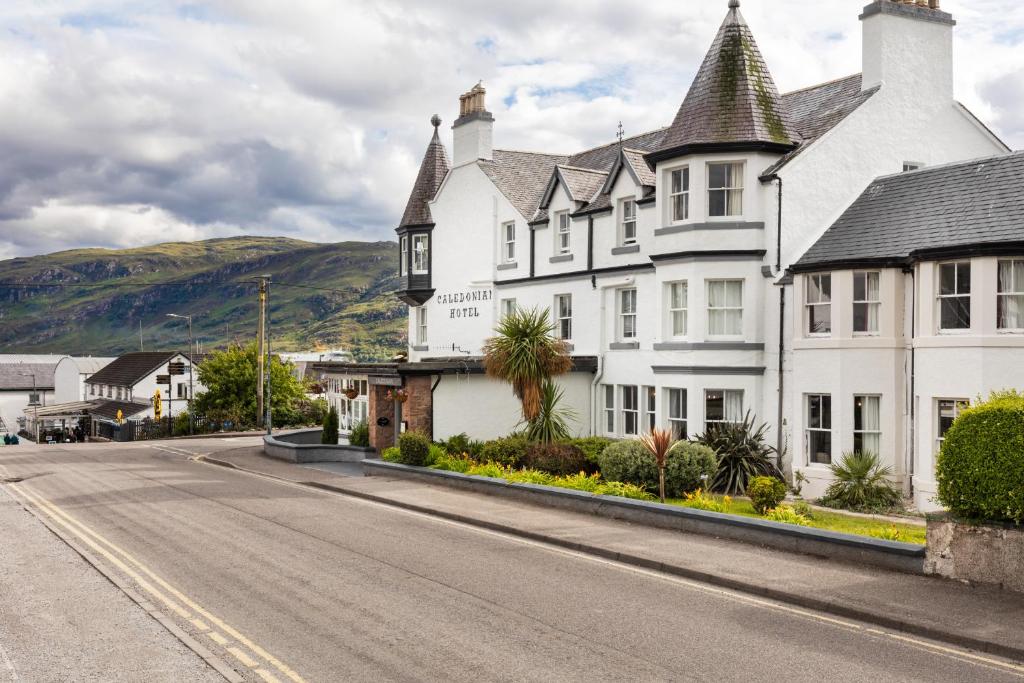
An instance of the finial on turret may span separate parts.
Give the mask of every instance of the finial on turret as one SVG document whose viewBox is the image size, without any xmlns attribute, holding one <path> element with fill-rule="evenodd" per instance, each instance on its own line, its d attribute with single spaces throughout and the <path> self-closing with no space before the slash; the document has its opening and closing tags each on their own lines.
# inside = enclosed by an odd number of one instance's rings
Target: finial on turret
<svg viewBox="0 0 1024 683">
<path fill-rule="evenodd" d="M 431 123 L 435 129 L 439 128 L 442 122 L 440 115 L 434 114 L 431 119 Z"/>
<path fill-rule="evenodd" d="M 740 0 L 730 0 L 729 3 L 729 8 L 732 9 L 738 9 L 740 6 Z"/>
</svg>

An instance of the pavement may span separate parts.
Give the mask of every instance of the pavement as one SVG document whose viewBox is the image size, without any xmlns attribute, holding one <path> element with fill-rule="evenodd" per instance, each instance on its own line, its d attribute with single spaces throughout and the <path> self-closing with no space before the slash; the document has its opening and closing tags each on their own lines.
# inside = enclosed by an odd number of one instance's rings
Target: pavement
<svg viewBox="0 0 1024 683">
<path fill-rule="evenodd" d="M 407 482 L 350 477 L 338 472 L 275 462 L 256 455 L 257 440 L 238 439 L 142 444 L 93 444 L 0 449 L 0 476 L 24 480 L 0 486 L 75 543 L 88 546 L 97 566 L 157 607 L 186 638 L 205 647 L 216 660 L 228 664 L 240 679 L 255 681 L 420 680 L 470 681 L 723 680 L 854 681 L 1021 680 L 1024 669 L 1019 663 L 892 630 L 531 539 L 366 498 L 389 495 L 479 516 L 487 498 L 446 490 L 416 492 Z M 636 553 L 722 552 L 742 546 L 748 567 L 729 567 L 740 555 L 695 558 L 724 573 L 759 572 L 764 585 L 800 579 L 775 576 L 782 553 L 610 521 L 617 529 L 586 526 L 582 516 L 504 501 L 492 501 L 502 509 L 504 524 L 545 526 L 547 534 L 629 545 Z M 7 578 L 12 591 L 54 592 L 46 579 L 23 567 Z M 0 631 L 0 645 L 18 670 L 31 657 Z M 195 461 L 199 456 L 260 468 L 277 479 Z M 114 664 L 104 680 L 160 680 L 136 677 Z M 83 639 L 104 626 L 85 616 L 77 627 Z M 22 637 L 46 640 L 45 631 L 29 623 Z M 324 488 L 361 487 L 363 497 Z M 178 680 L 204 680 L 183 667 Z M 670 548 L 667 534 L 690 546 Z M 24 533 L 5 524 L 5 538 Z M 72 673 L 61 680 L 90 680 Z M 286 480 L 318 483 L 318 489 Z M 861 579 L 881 581 L 873 571 Z"/>
</svg>

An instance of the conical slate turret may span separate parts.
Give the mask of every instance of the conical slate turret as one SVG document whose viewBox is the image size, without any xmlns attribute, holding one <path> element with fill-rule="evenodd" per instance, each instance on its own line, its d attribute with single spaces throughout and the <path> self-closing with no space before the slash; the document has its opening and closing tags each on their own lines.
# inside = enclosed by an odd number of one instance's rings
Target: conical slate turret
<svg viewBox="0 0 1024 683">
<path fill-rule="evenodd" d="M 429 144 L 400 224 L 399 228 L 421 225 L 429 225 L 433 224 L 428 204 L 434 197 L 451 167 L 444 147 L 440 140 L 438 129 L 442 120 L 436 115 L 430 119 L 435 131 Z"/>
</svg>

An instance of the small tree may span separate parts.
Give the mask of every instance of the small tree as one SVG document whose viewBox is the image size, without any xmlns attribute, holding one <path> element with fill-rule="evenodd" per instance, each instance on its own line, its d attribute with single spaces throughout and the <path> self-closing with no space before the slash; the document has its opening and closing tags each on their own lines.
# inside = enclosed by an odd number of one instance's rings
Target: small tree
<svg viewBox="0 0 1024 683">
<path fill-rule="evenodd" d="M 336 445 L 338 441 L 339 426 L 340 422 L 338 413 L 335 407 L 331 405 L 323 420 L 322 444 Z"/>
<path fill-rule="evenodd" d="M 675 442 L 670 432 L 666 430 L 655 429 L 650 432 L 641 436 L 640 440 L 644 446 L 655 459 L 659 474 L 659 491 L 661 502 L 664 503 L 666 499 L 665 488 L 665 472 L 668 454 Z"/>
<path fill-rule="evenodd" d="M 569 356 L 567 343 L 553 336 L 554 326 L 550 319 L 550 310 L 535 308 L 531 310 L 516 309 L 504 317 L 496 328 L 496 336 L 487 340 L 484 346 L 484 366 L 489 376 L 508 382 L 512 387 L 514 394 L 521 402 L 524 422 L 533 422 L 541 412 L 545 383 L 553 377 L 564 374 L 572 368 L 572 362 Z"/>
<path fill-rule="evenodd" d="M 527 423 L 525 435 L 529 440 L 547 444 L 570 439 L 571 435 L 568 425 L 568 421 L 574 421 L 577 417 L 574 410 L 559 406 L 565 392 L 553 382 L 549 380 L 544 383 L 541 394 L 540 410 L 536 418 Z"/>
</svg>

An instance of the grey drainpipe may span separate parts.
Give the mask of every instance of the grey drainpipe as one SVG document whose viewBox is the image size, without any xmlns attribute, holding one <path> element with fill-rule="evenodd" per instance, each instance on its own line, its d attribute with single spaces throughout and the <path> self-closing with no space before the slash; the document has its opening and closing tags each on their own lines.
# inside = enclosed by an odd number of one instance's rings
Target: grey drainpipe
<svg viewBox="0 0 1024 683">
<path fill-rule="evenodd" d="M 529 272 L 531 278 L 535 276 L 535 226 L 529 226 L 530 236 Z"/>
<path fill-rule="evenodd" d="M 785 284 L 780 287 L 779 309 L 778 370 L 778 376 L 777 399 L 778 403 L 777 422 L 777 464 L 781 472 L 783 465 L 783 446 L 784 398 L 785 381 L 784 376 L 784 342 L 785 320 Z M 771 179 L 778 182 L 777 211 L 777 237 L 775 274 L 777 278 L 781 273 L 781 258 L 783 211 L 782 205 L 783 197 L 783 179 L 776 174 Z"/>
<path fill-rule="evenodd" d="M 593 270 L 594 254 L 594 217 L 592 214 L 588 216 L 588 244 L 587 267 L 588 271 Z"/>
<path fill-rule="evenodd" d="M 432 437 L 436 438 L 435 419 L 435 411 L 434 394 L 439 384 L 441 383 L 443 376 L 439 374 L 431 387 L 431 425 Z"/>
</svg>

